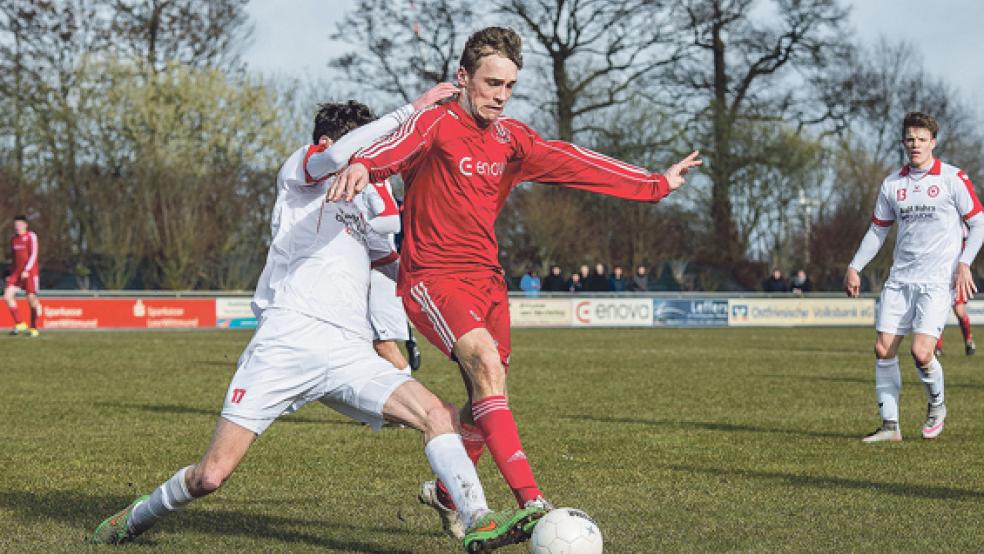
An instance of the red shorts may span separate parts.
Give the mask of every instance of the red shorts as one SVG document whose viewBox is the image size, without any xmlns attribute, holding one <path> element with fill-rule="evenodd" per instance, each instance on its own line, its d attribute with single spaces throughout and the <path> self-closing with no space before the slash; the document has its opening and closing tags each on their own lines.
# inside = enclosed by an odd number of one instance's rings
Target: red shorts
<svg viewBox="0 0 984 554">
<path fill-rule="evenodd" d="M 28 294 L 37 294 L 39 290 L 39 275 L 35 273 L 30 273 L 26 279 L 21 278 L 21 273 L 18 273 L 7 276 L 6 280 L 5 287 L 16 287 L 22 289 Z"/>
<path fill-rule="evenodd" d="M 497 273 L 488 276 L 474 277 L 462 277 L 453 275 L 431 276 L 406 276 L 405 288 L 409 293 L 403 295 L 403 302 L 408 317 L 418 331 L 453 361 L 453 345 L 462 335 L 476 328 L 485 328 L 491 335 L 496 344 L 502 363 L 508 367 L 511 350 L 509 305 L 507 289 L 503 277 Z"/>
</svg>

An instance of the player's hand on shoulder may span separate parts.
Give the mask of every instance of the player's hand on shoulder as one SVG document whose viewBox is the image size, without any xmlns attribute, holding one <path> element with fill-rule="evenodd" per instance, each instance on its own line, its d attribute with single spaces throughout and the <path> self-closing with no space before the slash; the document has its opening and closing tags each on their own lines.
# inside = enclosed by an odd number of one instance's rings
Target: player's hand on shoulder
<svg viewBox="0 0 984 554">
<path fill-rule="evenodd" d="M 326 194 L 326 200 L 332 202 L 344 200 L 345 201 L 352 201 L 355 195 L 361 192 L 367 185 L 369 181 L 369 173 L 367 168 L 363 164 L 356 163 L 348 166 L 338 174 Z"/>
<path fill-rule="evenodd" d="M 425 92 L 411 103 L 415 110 L 420 110 L 446 99 L 459 93 L 458 87 L 451 83 L 445 82 L 437 85 Z"/>
<path fill-rule="evenodd" d="M 702 160 L 698 158 L 700 152 L 695 150 L 689 155 L 681 161 L 674 164 L 664 173 L 670 191 L 673 191 L 681 187 L 685 182 L 684 177 L 690 169 L 702 165 Z"/>
<path fill-rule="evenodd" d="M 861 283 L 859 273 L 853 268 L 849 266 L 844 278 L 843 288 L 848 297 L 855 298 L 859 297 Z"/>
</svg>

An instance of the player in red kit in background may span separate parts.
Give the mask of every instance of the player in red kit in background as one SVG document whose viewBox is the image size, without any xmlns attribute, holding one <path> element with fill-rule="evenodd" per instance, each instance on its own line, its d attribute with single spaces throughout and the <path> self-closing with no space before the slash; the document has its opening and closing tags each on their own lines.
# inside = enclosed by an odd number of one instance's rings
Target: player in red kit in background
<svg viewBox="0 0 984 554">
<path fill-rule="evenodd" d="M 15 233 L 11 239 L 11 261 L 10 272 L 5 281 L 4 298 L 15 323 L 12 335 L 28 332 L 30 336 L 35 337 L 39 335 L 38 328 L 38 321 L 41 309 L 37 294 L 39 290 L 38 247 L 38 240 L 36 234 L 29 230 L 26 216 L 19 215 L 14 218 Z M 16 296 L 18 289 L 22 290 L 26 293 L 30 309 L 30 328 L 24 323 L 20 317 L 16 301 Z"/>
<path fill-rule="evenodd" d="M 475 32 L 466 43 L 457 76 L 462 92 L 456 101 L 419 112 L 397 131 L 356 153 L 327 194 L 327 200 L 349 199 L 368 184 L 399 173 L 405 182 L 405 230 L 398 289 L 414 326 L 460 366 L 471 401 L 462 411 L 462 435 L 471 458 L 477 462 L 486 445 L 521 507 L 535 505 L 550 508 L 535 480 L 507 401 L 506 378 L 511 349 L 507 289 L 500 265 L 494 223 L 511 189 L 525 181 L 553 184 L 639 201 L 656 202 L 683 184 L 686 170 L 701 164 L 695 152 L 662 174 L 655 174 L 569 143 L 543 140 L 533 129 L 514 119 L 500 116 L 513 91 L 522 62 L 520 37 L 510 29 L 491 27 Z M 446 495 L 428 489 L 426 483 L 420 499 L 448 515 L 433 499 L 448 509 Z"/>
</svg>

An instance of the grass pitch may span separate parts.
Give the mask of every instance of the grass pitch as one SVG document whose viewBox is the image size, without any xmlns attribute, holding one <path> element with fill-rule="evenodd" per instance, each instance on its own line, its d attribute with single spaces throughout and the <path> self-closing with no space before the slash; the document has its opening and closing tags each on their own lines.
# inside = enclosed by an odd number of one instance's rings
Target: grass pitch
<svg viewBox="0 0 984 554">
<path fill-rule="evenodd" d="M 878 424 L 873 395 L 872 329 L 714 330 L 517 330 L 510 383 L 512 405 L 539 482 L 555 503 L 583 508 L 598 520 L 609 552 L 977 551 L 981 548 L 984 489 L 984 357 L 964 358 L 957 332 L 949 331 L 945 369 L 950 417 L 939 441 L 922 441 L 918 434 L 926 399 L 909 360 L 903 357 L 902 427 L 906 442 L 890 445 L 863 445 L 858 439 Z M 238 355 L 251 335 L 243 331 L 180 333 L 48 333 L 37 339 L 2 337 L 0 349 L 0 551 L 99 551 L 84 544 L 98 522 L 197 458 L 206 445 Z M 440 534 L 436 516 L 414 500 L 418 484 L 430 475 L 416 432 L 391 429 L 375 434 L 315 404 L 275 424 L 257 443 L 224 489 L 157 526 L 127 550 L 139 552 L 240 551 L 455 552 L 459 546 Z M 442 396 L 460 403 L 464 397 L 456 369 L 426 345 L 420 379 Z M 479 468 L 493 506 L 510 507 L 512 498 L 487 455 Z M 503 552 L 525 552 L 521 545 Z"/>
</svg>

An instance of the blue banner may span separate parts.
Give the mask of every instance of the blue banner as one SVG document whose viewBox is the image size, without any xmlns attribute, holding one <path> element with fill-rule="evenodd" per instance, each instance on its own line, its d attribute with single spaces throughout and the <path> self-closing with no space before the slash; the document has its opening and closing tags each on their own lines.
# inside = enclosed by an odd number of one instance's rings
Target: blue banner
<svg viewBox="0 0 984 554">
<path fill-rule="evenodd" d="M 713 327 L 723 327 L 728 325 L 728 299 L 697 298 L 693 299 L 658 299 L 653 299 L 654 326 Z"/>
</svg>

